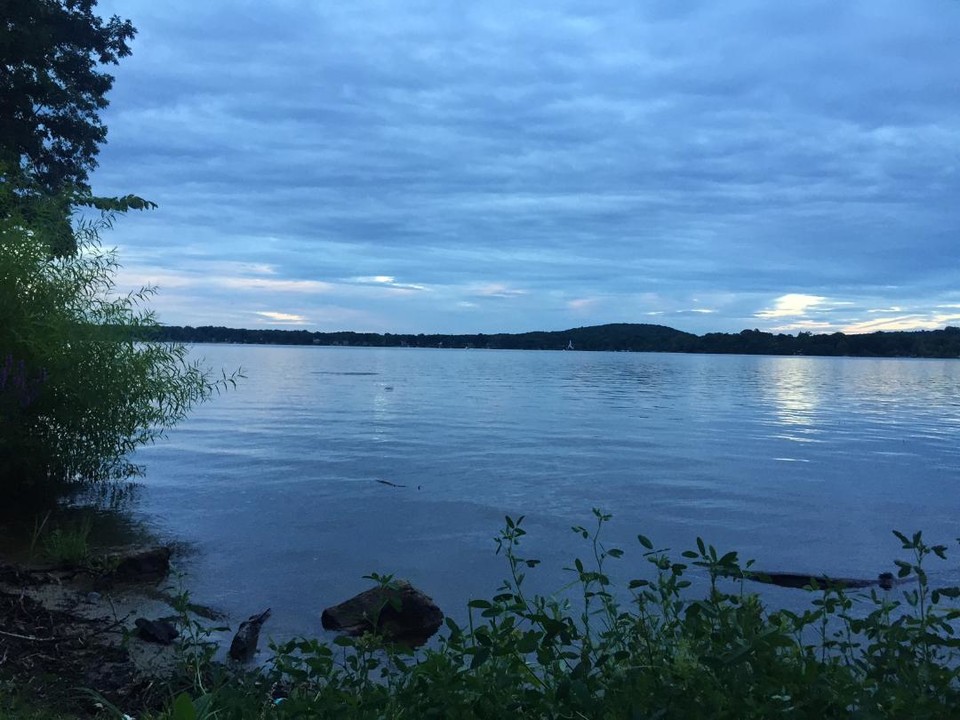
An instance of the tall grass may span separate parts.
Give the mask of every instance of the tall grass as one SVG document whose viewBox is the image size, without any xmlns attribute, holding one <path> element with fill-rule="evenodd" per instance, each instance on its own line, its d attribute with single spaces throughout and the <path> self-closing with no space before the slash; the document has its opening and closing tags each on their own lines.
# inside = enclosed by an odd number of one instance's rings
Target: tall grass
<svg viewBox="0 0 960 720">
<path fill-rule="evenodd" d="M 62 565 L 80 565 L 88 561 L 90 557 L 89 537 L 93 527 L 92 520 L 88 517 L 83 517 L 80 521 L 72 524 L 59 525 L 42 537 L 43 554 L 49 561 Z"/>
</svg>

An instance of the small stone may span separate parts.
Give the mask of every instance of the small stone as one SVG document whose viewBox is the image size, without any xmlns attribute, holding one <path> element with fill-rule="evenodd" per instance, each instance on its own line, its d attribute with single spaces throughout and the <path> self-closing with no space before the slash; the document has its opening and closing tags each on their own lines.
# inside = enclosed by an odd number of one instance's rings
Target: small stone
<svg viewBox="0 0 960 720">
<path fill-rule="evenodd" d="M 173 624 L 166 620 L 161 619 L 155 620 L 150 620 L 142 617 L 135 620 L 135 626 L 137 627 L 139 637 L 147 641 L 164 645 L 168 645 L 172 643 L 174 639 L 178 637 L 179 633 Z"/>
</svg>

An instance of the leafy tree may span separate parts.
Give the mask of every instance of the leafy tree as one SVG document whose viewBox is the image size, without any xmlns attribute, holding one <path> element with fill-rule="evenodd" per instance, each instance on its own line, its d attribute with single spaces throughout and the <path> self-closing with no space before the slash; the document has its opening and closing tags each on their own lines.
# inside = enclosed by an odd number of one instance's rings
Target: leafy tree
<svg viewBox="0 0 960 720">
<path fill-rule="evenodd" d="M 131 21 L 114 16 L 105 21 L 93 12 L 97 0 L 0 0 L 0 166 L 6 169 L 2 180 L 19 188 L 15 197 L 19 216 L 30 223 L 45 215 L 48 237 L 53 253 L 63 255 L 77 251 L 69 220 L 72 206 L 79 204 L 98 205 L 88 185 L 89 172 L 96 167 L 96 156 L 108 132 L 98 113 L 109 105 L 106 96 L 115 79 L 101 68 L 130 54 L 129 42 L 136 33 Z"/>
<path fill-rule="evenodd" d="M 107 131 L 99 116 L 114 79 L 101 68 L 131 53 L 128 43 L 135 33 L 132 24 L 115 16 L 105 21 L 93 13 L 96 0 L 0 0 L 0 488 L 8 498 L 27 490 L 32 497 L 50 501 L 66 485 L 127 475 L 138 470 L 127 460 L 133 448 L 156 439 L 168 427 L 183 418 L 190 407 L 235 380 L 224 375 L 217 381 L 189 359 L 185 345 L 143 341 L 158 325 L 145 304 L 151 289 L 118 297 L 114 284 L 116 256 L 100 247 L 99 232 L 109 226 L 115 213 L 154 205 L 135 196 L 105 198 L 93 196 L 87 180 Z M 77 220 L 72 212 L 79 204 L 101 210 L 99 220 Z"/>
</svg>

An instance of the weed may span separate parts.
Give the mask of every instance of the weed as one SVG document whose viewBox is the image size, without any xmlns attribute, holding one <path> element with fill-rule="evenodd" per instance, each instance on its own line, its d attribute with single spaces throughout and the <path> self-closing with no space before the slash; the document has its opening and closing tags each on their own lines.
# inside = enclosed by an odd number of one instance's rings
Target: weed
<svg viewBox="0 0 960 720">
<path fill-rule="evenodd" d="M 636 538 L 650 571 L 621 589 L 613 588 L 606 566 L 624 556 L 623 549 L 605 546 L 601 535 L 611 516 L 594 509 L 594 525 L 572 529 L 589 544 L 588 562 L 576 557 L 570 567 L 576 592 L 546 596 L 527 593 L 524 579 L 539 561 L 522 556 L 523 518 L 508 518 L 495 543 L 508 564 L 508 576 L 490 599 L 470 600 L 465 628 L 447 617 L 445 631 L 433 647 L 416 651 L 392 645 L 375 632 L 358 638 L 340 637 L 331 644 L 305 638 L 271 646 L 273 657 L 261 671 L 210 672 L 211 652 L 186 657 L 194 679 L 190 687 L 178 689 L 164 717 L 271 718 L 501 718 L 846 718 L 951 717 L 960 703 L 960 659 L 954 627 L 960 611 L 949 603 L 960 597 L 960 587 L 932 587 L 925 567 L 930 560 L 946 558 L 946 546 L 927 544 L 919 532 L 910 537 L 895 533 L 909 559 L 896 561 L 900 578 L 916 578 L 898 597 L 875 589 L 852 593 L 838 587 L 810 587 L 811 606 L 802 612 L 768 609 L 760 596 L 745 589 L 751 563 L 741 564 L 736 552 L 722 552 L 700 539 L 677 560 L 642 534 Z M 693 575 L 709 581 L 704 598 L 689 598 Z M 391 585 L 391 576 L 370 575 L 382 588 Z M 207 631 L 194 625 L 203 640 Z"/>
<path fill-rule="evenodd" d="M 59 565 L 81 565 L 87 562 L 90 556 L 89 536 L 92 529 L 92 520 L 88 517 L 84 517 L 80 522 L 56 527 L 42 538 L 42 542 L 44 554 L 47 559 Z"/>
</svg>

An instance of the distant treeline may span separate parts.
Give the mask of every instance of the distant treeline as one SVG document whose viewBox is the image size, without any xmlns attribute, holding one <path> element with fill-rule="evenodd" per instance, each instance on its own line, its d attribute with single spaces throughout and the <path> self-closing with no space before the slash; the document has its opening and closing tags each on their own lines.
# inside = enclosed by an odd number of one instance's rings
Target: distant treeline
<svg viewBox="0 0 960 720">
<path fill-rule="evenodd" d="M 710 333 L 700 336 L 659 325 L 622 323 L 578 328 L 561 331 L 511 334 L 473 334 L 469 335 L 332 332 L 313 332 L 305 330 L 237 329 L 210 326 L 192 327 L 167 326 L 158 329 L 151 339 L 192 343 L 220 343 L 343 346 L 498 349 L 617 351 L 739 354 L 960 358 L 960 327 L 949 327 L 939 330 L 846 335 L 842 333 L 816 334 L 802 332 L 797 335 L 775 334 L 753 330 L 744 330 L 739 333 Z"/>
</svg>

